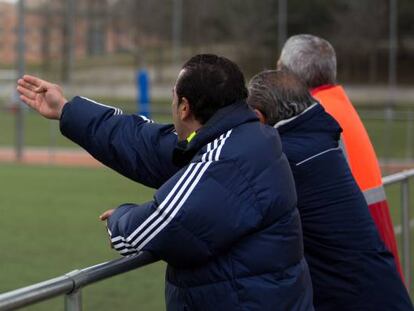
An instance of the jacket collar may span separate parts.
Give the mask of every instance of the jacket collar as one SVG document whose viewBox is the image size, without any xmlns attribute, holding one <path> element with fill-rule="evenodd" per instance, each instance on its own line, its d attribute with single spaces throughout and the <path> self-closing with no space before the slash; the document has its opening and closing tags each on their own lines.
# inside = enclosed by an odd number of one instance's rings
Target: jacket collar
<svg viewBox="0 0 414 311">
<path fill-rule="evenodd" d="M 292 118 L 285 120 L 280 121 L 273 126 L 277 129 L 281 136 L 285 133 L 293 131 L 297 132 L 306 133 L 316 132 L 321 133 L 328 133 L 334 137 L 339 137 L 342 130 L 339 125 L 330 115 L 326 113 L 323 107 L 317 102 L 316 102 L 298 115 Z"/>
<path fill-rule="evenodd" d="M 173 162 L 178 166 L 183 166 L 189 163 L 196 153 L 204 146 L 208 143 L 217 138 L 222 134 L 239 125 L 244 123 L 258 121 L 258 119 L 254 112 L 249 108 L 245 100 L 243 100 L 224 107 L 220 109 L 199 129 L 194 137 L 188 142 L 187 140 L 179 141 L 176 146 L 173 153 Z"/>
<path fill-rule="evenodd" d="M 299 114 L 295 116 L 288 119 L 285 119 L 278 122 L 272 127 L 276 128 L 279 128 L 293 121 L 298 118 L 302 118 L 303 115 L 313 109 L 317 107 L 317 105 L 320 105 L 316 102 L 310 106 L 303 111 Z"/>
</svg>

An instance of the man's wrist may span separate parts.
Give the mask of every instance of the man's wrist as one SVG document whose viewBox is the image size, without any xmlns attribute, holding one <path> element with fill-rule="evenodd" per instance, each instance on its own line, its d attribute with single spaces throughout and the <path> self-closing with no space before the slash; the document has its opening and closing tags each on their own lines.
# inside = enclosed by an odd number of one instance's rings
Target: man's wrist
<svg viewBox="0 0 414 311">
<path fill-rule="evenodd" d="M 57 118 L 59 121 L 62 117 L 63 113 L 63 111 L 65 107 L 68 103 L 67 99 L 65 98 L 63 98 L 59 104 L 58 107 Z"/>
</svg>

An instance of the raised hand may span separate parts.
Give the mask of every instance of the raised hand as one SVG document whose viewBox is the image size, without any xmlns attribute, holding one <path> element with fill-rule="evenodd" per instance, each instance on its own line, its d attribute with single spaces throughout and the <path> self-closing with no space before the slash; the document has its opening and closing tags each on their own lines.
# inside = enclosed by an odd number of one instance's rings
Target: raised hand
<svg viewBox="0 0 414 311">
<path fill-rule="evenodd" d="M 60 86 L 30 75 L 26 75 L 19 79 L 18 82 L 17 90 L 20 94 L 20 99 L 26 104 L 37 111 L 43 116 L 49 119 L 60 119 L 63 107 L 67 101 L 63 94 L 62 90 Z"/>
</svg>

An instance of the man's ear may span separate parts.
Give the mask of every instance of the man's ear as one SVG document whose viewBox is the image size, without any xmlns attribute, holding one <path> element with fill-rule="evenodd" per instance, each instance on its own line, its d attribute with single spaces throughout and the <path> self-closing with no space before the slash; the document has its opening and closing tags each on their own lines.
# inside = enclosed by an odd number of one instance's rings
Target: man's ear
<svg viewBox="0 0 414 311">
<path fill-rule="evenodd" d="M 188 99 L 182 96 L 181 101 L 178 107 L 178 114 L 180 118 L 182 121 L 187 119 L 190 117 L 191 113 L 190 105 Z"/>
<path fill-rule="evenodd" d="M 261 123 L 266 124 L 266 118 L 263 113 L 259 110 L 255 108 L 253 110 Z"/>
</svg>

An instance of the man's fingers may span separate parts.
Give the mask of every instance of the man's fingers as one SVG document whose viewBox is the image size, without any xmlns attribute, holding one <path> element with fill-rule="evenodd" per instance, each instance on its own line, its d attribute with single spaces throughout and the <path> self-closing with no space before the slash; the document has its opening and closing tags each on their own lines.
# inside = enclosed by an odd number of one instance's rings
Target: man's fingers
<svg viewBox="0 0 414 311">
<path fill-rule="evenodd" d="M 54 88 L 59 88 L 58 86 L 54 84 L 30 75 L 24 75 L 22 78 L 17 81 L 18 85 L 22 87 L 32 91 L 39 94 L 44 93 Z"/>
<path fill-rule="evenodd" d="M 20 79 L 18 79 L 17 83 L 18 85 L 26 88 L 32 90 L 34 90 L 40 86 L 40 83 L 37 83 L 35 84 L 22 78 Z"/>
<path fill-rule="evenodd" d="M 17 89 L 18 92 L 22 95 L 33 100 L 37 99 L 36 98 L 37 93 L 36 93 L 33 91 L 28 89 L 21 86 L 18 86 Z"/>
<path fill-rule="evenodd" d="M 42 89 L 41 93 L 42 92 L 46 91 L 46 88 L 41 86 L 37 86 L 33 84 L 29 83 L 22 79 L 19 79 L 17 82 L 18 86 L 19 86 L 26 89 L 31 90 L 31 91 L 39 93 L 38 88 Z"/>
<path fill-rule="evenodd" d="M 37 87 L 41 86 L 43 83 L 47 83 L 47 82 L 34 76 L 28 75 L 24 75 L 22 78 L 24 81 Z"/>
<path fill-rule="evenodd" d="M 18 80 L 18 84 L 33 91 L 37 93 L 42 93 L 47 91 L 53 84 L 50 83 L 44 80 L 28 75 L 26 75 L 22 77 L 24 78 Z"/>
<path fill-rule="evenodd" d="M 30 107 L 36 109 L 37 109 L 37 106 L 36 101 L 30 98 L 25 96 L 26 95 L 21 95 L 20 98 L 22 101 Z"/>
<path fill-rule="evenodd" d="M 47 86 L 42 85 L 38 87 L 34 90 L 36 93 L 42 93 L 47 92 L 48 88 L 47 90 Z"/>
<path fill-rule="evenodd" d="M 108 217 L 109 219 L 110 214 L 109 211 L 107 211 L 105 212 L 99 216 L 99 218 L 101 221 L 105 221 Z"/>
<path fill-rule="evenodd" d="M 109 210 L 108 210 L 101 214 L 99 217 L 100 220 L 103 221 L 107 220 L 113 213 L 115 209 L 111 209 Z"/>
<path fill-rule="evenodd" d="M 20 87 L 30 90 L 34 91 L 34 90 L 38 87 L 34 85 L 27 82 L 22 79 L 20 79 L 17 81 L 18 87 Z"/>
</svg>

